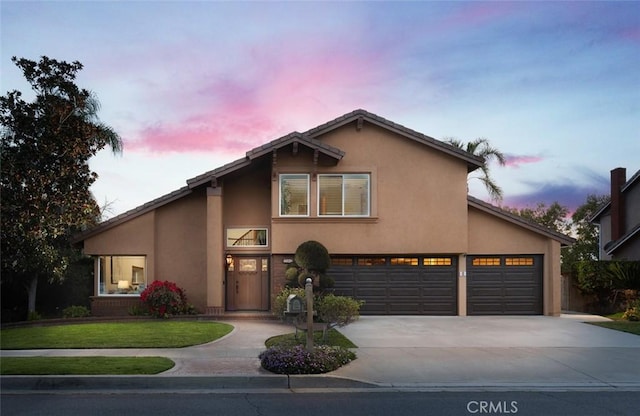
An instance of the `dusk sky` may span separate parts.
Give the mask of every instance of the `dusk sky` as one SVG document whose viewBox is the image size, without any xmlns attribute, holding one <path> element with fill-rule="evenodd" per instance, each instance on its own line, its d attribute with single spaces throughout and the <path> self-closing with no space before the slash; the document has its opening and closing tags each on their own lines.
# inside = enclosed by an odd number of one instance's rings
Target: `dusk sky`
<svg viewBox="0 0 640 416">
<path fill-rule="evenodd" d="M 186 180 L 239 158 L 253 148 L 294 131 L 303 132 L 353 110 L 361 108 L 437 139 L 453 137 L 467 142 L 483 136 L 509 157 L 507 167 L 492 166 L 493 177 L 505 192 L 504 205 L 521 207 L 557 201 L 573 209 L 583 203 L 589 193 L 609 194 L 609 170 L 626 166 L 628 179 L 640 168 L 640 2 L 299 2 L 131 1 L 1 1 L 1 94 L 14 89 L 28 92 L 28 85 L 10 59 L 14 56 L 37 60 L 42 56 L 84 64 L 76 84 L 95 92 L 102 105 L 99 117 L 121 135 L 125 143 L 122 157 L 103 150 L 90 164 L 100 177 L 92 189 L 101 206 L 109 202 L 108 218 L 184 186 Z M 478 180 L 469 179 L 470 194 L 487 201 L 488 197 Z"/>
</svg>

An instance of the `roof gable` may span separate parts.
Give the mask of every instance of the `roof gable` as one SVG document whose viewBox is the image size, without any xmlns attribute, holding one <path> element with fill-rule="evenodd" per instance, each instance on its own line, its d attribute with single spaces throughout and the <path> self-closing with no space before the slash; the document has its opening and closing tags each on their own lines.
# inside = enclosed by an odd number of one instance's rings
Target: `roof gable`
<svg viewBox="0 0 640 416">
<path fill-rule="evenodd" d="M 468 173 L 482 166 L 483 160 L 481 157 L 474 155 L 449 144 L 425 135 L 362 109 L 358 109 L 353 111 L 328 122 L 306 131 L 304 135 L 314 138 L 341 127 L 350 123 L 356 122 L 359 128 L 365 122 L 373 124 L 407 138 L 462 160 L 466 162 Z"/>
</svg>

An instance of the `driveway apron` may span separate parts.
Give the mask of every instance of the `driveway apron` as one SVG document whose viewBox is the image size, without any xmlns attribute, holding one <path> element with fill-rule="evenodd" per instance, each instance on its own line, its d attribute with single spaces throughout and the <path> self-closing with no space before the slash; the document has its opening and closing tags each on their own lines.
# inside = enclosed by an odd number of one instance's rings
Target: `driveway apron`
<svg viewBox="0 0 640 416">
<path fill-rule="evenodd" d="M 560 317 L 530 316 L 522 317 L 422 317 L 412 316 L 390 317 L 363 317 L 340 331 L 358 346 L 358 359 L 336 371 L 332 375 L 396 387 L 449 385 L 498 386 L 577 386 L 592 387 L 615 386 L 640 386 L 640 336 L 597 327 L 584 322 L 588 320 L 601 320 L 605 318 L 583 315 L 564 315 Z"/>
</svg>

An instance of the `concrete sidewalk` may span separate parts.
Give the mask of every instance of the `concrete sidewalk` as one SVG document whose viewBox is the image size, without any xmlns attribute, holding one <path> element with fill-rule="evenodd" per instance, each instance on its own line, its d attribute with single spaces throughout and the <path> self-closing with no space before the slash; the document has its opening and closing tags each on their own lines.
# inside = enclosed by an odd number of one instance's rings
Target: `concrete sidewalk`
<svg viewBox="0 0 640 416">
<path fill-rule="evenodd" d="M 154 388 L 223 389 L 255 388 L 268 389 L 325 388 L 451 389 L 544 389 L 640 390 L 640 337 L 587 324 L 582 321 L 605 318 L 582 315 L 565 315 L 561 317 L 469 317 L 367 316 L 340 330 L 359 347 L 355 361 L 327 375 L 311 376 L 290 376 L 274 375 L 261 368 L 257 356 L 265 349 L 264 341 L 274 335 L 292 332 L 292 326 L 272 321 L 228 320 L 235 328 L 230 334 L 214 342 L 194 347 L 174 349 L 118 349 L 2 351 L 2 356 L 161 356 L 170 358 L 177 364 L 174 368 L 157 376 L 121 377 L 2 377 L 2 389 L 57 388 L 61 386 L 129 386 L 133 383 L 143 388 Z"/>
</svg>

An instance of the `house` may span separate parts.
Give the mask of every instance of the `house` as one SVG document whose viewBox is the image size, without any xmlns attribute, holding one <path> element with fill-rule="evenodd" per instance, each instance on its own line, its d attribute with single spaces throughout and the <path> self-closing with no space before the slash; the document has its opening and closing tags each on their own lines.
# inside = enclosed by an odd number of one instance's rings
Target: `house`
<svg viewBox="0 0 640 416">
<path fill-rule="evenodd" d="M 626 177 L 626 169 L 619 167 L 611 171 L 611 200 L 601 208 L 590 221 L 599 225 L 599 260 L 640 260 L 640 169 L 627 182 Z"/>
<path fill-rule="evenodd" d="M 104 222 L 76 237 L 87 255 L 95 256 L 95 294 L 92 298 L 93 315 L 123 314 L 138 301 L 139 292 L 153 280 L 171 280 L 185 289 L 190 302 L 202 313 L 219 315 L 242 311 L 269 311 L 273 294 L 277 294 L 285 284 L 284 272 L 299 244 L 312 239 L 324 244 L 332 255 L 331 276 L 335 278 L 335 292 L 365 300 L 362 314 L 478 315 L 483 314 L 533 314 L 556 315 L 560 314 L 560 249 L 574 240 L 513 215 L 467 195 L 467 174 L 481 166 L 482 160 L 478 157 L 366 111 L 357 110 L 305 132 L 294 132 L 247 152 L 244 158 L 187 180 L 185 187 Z"/>
</svg>

